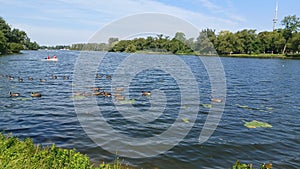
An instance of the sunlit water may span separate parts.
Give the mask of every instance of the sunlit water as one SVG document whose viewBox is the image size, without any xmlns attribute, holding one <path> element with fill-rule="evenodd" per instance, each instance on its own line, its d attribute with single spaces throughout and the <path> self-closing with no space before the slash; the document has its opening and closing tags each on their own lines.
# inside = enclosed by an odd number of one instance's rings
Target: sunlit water
<svg viewBox="0 0 300 169">
<path fill-rule="evenodd" d="M 235 161 L 239 159 L 243 162 L 250 162 L 256 165 L 266 162 L 272 162 L 275 168 L 300 168 L 300 95 L 299 91 L 300 79 L 300 60 L 264 59 L 221 58 L 225 71 L 227 87 L 227 95 L 225 109 L 218 127 L 210 139 L 202 145 L 198 143 L 199 135 L 210 108 L 201 106 L 201 104 L 210 104 L 210 83 L 204 67 L 197 56 L 180 56 L 190 66 L 198 82 L 200 98 L 200 103 L 196 103 L 190 100 L 191 105 L 199 105 L 199 111 L 196 121 L 188 135 L 176 146 L 170 150 L 158 156 L 149 158 L 135 159 L 124 157 L 119 157 L 131 165 L 140 168 L 230 168 Z M 74 66 L 80 53 L 76 51 L 24 51 L 25 54 L 0 57 L 0 130 L 6 133 L 11 132 L 20 138 L 31 137 L 35 143 L 46 145 L 56 144 L 60 147 L 69 148 L 75 148 L 79 151 L 87 154 L 96 163 L 103 161 L 112 161 L 116 155 L 104 150 L 92 141 L 87 135 L 80 124 L 75 111 L 72 95 L 72 84 Z M 124 120 L 114 106 L 114 98 L 95 97 L 103 115 L 114 129 L 125 135 L 132 137 L 146 138 L 161 133 L 174 123 L 180 108 L 188 105 L 180 105 L 180 90 L 176 81 L 170 75 L 163 71 L 154 69 L 142 71 L 135 76 L 130 83 L 128 99 L 134 99 L 133 107 L 141 111 L 150 109 L 149 98 L 141 96 L 140 91 L 159 89 L 164 92 L 168 102 L 165 112 L 154 121 L 145 125 L 139 125 L 128 120 Z M 91 86 L 103 87 L 105 91 L 115 92 L 110 87 L 112 79 L 106 79 L 105 74 L 113 77 L 126 76 L 126 74 L 114 74 L 115 70 L 128 54 L 116 53 L 108 53 L 99 66 L 98 73 L 105 76 L 98 79 Z M 249 129 L 244 126 L 245 121 L 253 120 L 263 121 L 271 124 L 273 128 L 263 128 Z M 50 62 L 42 61 L 48 54 L 52 55 L 57 54 L 59 62 Z M 42 92 L 42 98 L 32 98 L 30 92 Z M 9 96 L 9 91 L 21 93 L 20 97 L 14 98 Z M 8 80 L 7 75 L 14 76 L 13 80 Z M 23 78 L 23 82 L 18 82 L 18 77 Z M 50 78 L 54 74 L 58 79 Z M 46 82 L 40 82 L 40 79 L 46 79 Z M 107 138 L 108 142 L 115 138 Z M 27 80 L 31 76 L 34 80 Z"/>
</svg>

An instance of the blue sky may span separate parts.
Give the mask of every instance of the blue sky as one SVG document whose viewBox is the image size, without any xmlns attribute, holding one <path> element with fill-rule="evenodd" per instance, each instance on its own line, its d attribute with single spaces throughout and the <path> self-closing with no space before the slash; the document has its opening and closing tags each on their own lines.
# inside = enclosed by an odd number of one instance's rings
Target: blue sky
<svg viewBox="0 0 300 169">
<path fill-rule="evenodd" d="M 229 30 L 233 32 L 243 29 L 256 29 L 257 31 L 272 30 L 273 23 L 272 22 L 275 12 L 276 0 L 183 0 L 179 1 L 169 0 L 113 0 L 109 1 L 99 0 L 54 0 L 50 1 L 32 0 L 0 0 L 0 16 L 4 18 L 12 27 L 26 31 L 28 35 L 33 41 L 37 41 L 41 45 L 57 45 L 62 44 L 67 45 L 75 43 L 80 43 L 87 42 L 92 35 L 106 25 L 123 17 L 146 12 L 151 12 L 167 14 L 181 18 L 193 24 L 200 30 L 206 28 L 215 29 L 217 33 L 221 30 Z M 300 0 L 279 0 L 278 20 L 277 27 L 281 27 L 280 22 L 286 15 L 296 15 L 300 17 Z"/>
</svg>

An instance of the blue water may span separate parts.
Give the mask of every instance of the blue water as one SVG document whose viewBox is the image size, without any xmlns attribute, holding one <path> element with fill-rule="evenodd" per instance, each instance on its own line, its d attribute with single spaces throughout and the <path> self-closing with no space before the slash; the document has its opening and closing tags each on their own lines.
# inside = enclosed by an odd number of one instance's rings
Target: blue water
<svg viewBox="0 0 300 169">
<path fill-rule="evenodd" d="M 198 56 L 180 56 L 187 65 L 189 65 L 198 83 L 200 102 L 189 100 L 189 105 L 199 105 L 199 110 L 196 121 L 187 136 L 174 147 L 168 151 L 157 156 L 139 159 L 124 157 L 120 157 L 125 163 L 140 168 L 230 168 L 236 160 L 253 163 L 257 168 L 260 163 L 272 162 L 275 168 L 300 168 L 300 94 L 298 89 L 300 84 L 300 60 L 266 59 L 231 58 L 221 58 L 225 73 L 227 90 L 225 108 L 220 123 L 210 139 L 202 144 L 198 144 L 198 138 L 210 108 L 204 108 L 201 104 L 210 104 L 210 84 L 208 75 Z M 73 82 L 74 74 L 74 67 L 77 63 L 80 51 L 24 51 L 23 54 L 4 56 L 0 57 L 0 131 L 9 132 L 21 138 L 30 137 L 38 144 L 47 145 L 56 144 L 60 147 L 69 148 L 75 148 L 79 151 L 87 154 L 96 163 L 103 161 L 113 161 L 117 153 L 111 153 L 98 146 L 85 132 L 75 112 L 72 89 L 77 84 Z M 175 123 L 180 108 L 189 106 L 180 104 L 181 100 L 179 82 L 167 72 L 156 69 L 139 71 L 130 82 L 128 99 L 135 99 L 132 107 L 144 113 L 151 108 L 150 98 L 141 96 L 141 91 L 153 91 L 157 88 L 164 92 L 168 101 L 164 110 L 155 120 L 144 125 L 122 118 L 122 114 L 114 106 L 114 98 L 98 97 L 93 96 L 98 104 L 103 115 L 114 130 L 133 138 L 147 138 L 162 133 Z M 102 87 L 106 91 L 116 93 L 111 87 L 112 79 L 106 79 L 105 75 L 110 75 L 114 78 L 127 77 L 130 71 L 123 74 L 115 74 L 116 70 L 128 55 L 123 53 L 110 53 L 102 60 L 96 71 L 105 77 L 95 78 L 95 83 L 90 86 L 86 86 L 86 93 L 91 92 L 89 87 L 94 86 Z M 273 128 L 263 128 L 249 129 L 244 126 L 245 121 L 251 121 L 256 120 L 271 124 Z M 58 56 L 59 62 L 51 62 L 41 61 L 49 54 Z M 30 92 L 42 92 L 42 98 L 31 98 Z M 9 91 L 22 94 L 17 98 L 9 97 Z M 116 140 L 107 137 L 107 144 Z M 7 75 L 13 76 L 15 80 L 8 80 Z M 18 77 L 24 78 L 24 82 L 18 82 Z M 51 79 L 52 75 L 56 75 L 58 79 Z M 46 82 L 40 82 L 40 79 L 46 79 Z M 146 54 L 138 54 L 143 58 Z M 63 79 L 66 75 L 70 79 Z M 30 76 L 34 80 L 27 80 Z M 97 55 L 97 51 L 92 54 Z"/>
</svg>

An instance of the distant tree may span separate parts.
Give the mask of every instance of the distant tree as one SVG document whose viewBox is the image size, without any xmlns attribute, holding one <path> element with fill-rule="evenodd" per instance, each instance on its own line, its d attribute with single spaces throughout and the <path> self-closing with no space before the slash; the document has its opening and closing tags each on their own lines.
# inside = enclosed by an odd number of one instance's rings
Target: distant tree
<svg viewBox="0 0 300 169">
<path fill-rule="evenodd" d="M 292 38 L 293 34 L 293 33 L 297 32 L 300 28 L 300 20 L 296 15 L 290 16 L 291 15 L 284 17 L 284 18 L 281 22 L 281 23 L 284 27 L 283 31 L 283 35 L 285 39 L 285 43 L 284 47 L 282 51 L 282 54 L 284 54 L 286 50 L 287 44 L 289 39 Z"/>
<path fill-rule="evenodd" d="M 195 44 L 194 40 L 195 42 L 194 38 L 190 38 L 186 40 L 185 44 L 191 48 L 194 49 L 195 48 Z"/>
<path fill-rule="evenodd" d="M 257 41 L 257 37 L 256 30 L 250 30 L 244 29 L 244 30 L 236 32 L 235 35 L 238 40 L 237 39 L 236 49 L 238 49 L 239 53 L 243 53 L 247 54 L 256 53 L 259 51 L 259 42 Z"/>
<path fill-rule="evenodd" d="M 137 38 L 133 40 L 133 44 L 136 46 L 136 50 L 145 50 L 146 46 L 146 40 L 143 38 Z"/>
<path fill-rule="evenodd" d="M 205 29 L 200 32 L 198 37 L 195 43 L 194 49 L 195 51 L 200 53 L 201 54 L 215 54 L 215 48 L 213 42 L 217 41 L 216 40 L 216 36 L 213 30 L 209 29 Z"/>
<path fill-rule="evenodd" d="M 21 49 L 22 50 L 25 49 L 36 50 L 39 48 L 38 44 L 35 42 L 31 42 L 26 33 L 26 32 L 23 31 L 15 28 L 13 29 L 8 25 L 2 17 L 0 17 L 0 31 L 2 32 L 0 36 L 1 36 L 0 40 L 1 46 L 0 52 L 1 54 L 12 53 L 19 53 Z M 4 39 L 3 37 L 4 35 Z"/>
<path fill-rule="evenodd" d="M 11 28 L 5 21 L 1 16 L 0 18 L 0 29 L 4 34 L 5 38 L 6 36 L 6 41 L 9 42 L 10 40 L 11 32 Z"/>
<path fill-rule="evenodd" d="M 220 31 L 215 42 L 215 47 L 216 49 L 219 54 L 229 54 L 234 53 L 238 50 L 234 49 L 236 48 L 236 44 L 237 42 L 236 38 L 232 32 L 228 31 Z"/>
<path fill-rule="evenodd" d="M 14 53 L 19 53 L 21 49 L 22 50 L 23 49 L 23 45 L 19 43 L 11 42 L 13 43 L 9 43 L 9 47 L 11 52 Z"/>
<path fill-rule="evenodd" d="M 300 49 L 300 33 L 298 32 L 296 33 L 294 33 L 292 37 L 293 38 L 290 38 L 287 44 L 287 48 L 288 52 L 293 53 L 299 53 Z"/>
<path fill-rule="evenodd" d="M 114 37 L 110 37 L 108 40 L 108 44 L 111 48 L 118 40 L 119 42 L 119 39 Z"/>
<path fill-rule="evenodd" d="M 136 46 L 132 44 L 130 44 L 126 47 L 125 52 L 131 53 L 136 52 Z"/>
<path fill-rule="evenodd" d="M 182 32 L 177 32 L 174 37 L 174 39 L 176 39 L 182 42 L 185 42 L 186 40 L 185 34 Z"/>
<path fill-rule="evenodd" d="M 3 32 L 0 30 L 0 55 L 6 53 L 7 47 L 6 48 L 7 45 L 6 38 Z"/>
</svg>

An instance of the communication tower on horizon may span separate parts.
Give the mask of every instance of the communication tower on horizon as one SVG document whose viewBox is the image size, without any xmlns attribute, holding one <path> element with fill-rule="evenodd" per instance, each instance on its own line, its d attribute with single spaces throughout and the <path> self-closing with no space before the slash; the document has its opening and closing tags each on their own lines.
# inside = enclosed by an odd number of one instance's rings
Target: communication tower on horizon
<svg viewBox="0 0 300 169">
<path fill-rule="evenodd" d="M 275 15 L 273 19 L 273 32 L 276 28 L 276 24 L 278 19 L 278 0 L 276 2 Z"/>
</svg>

